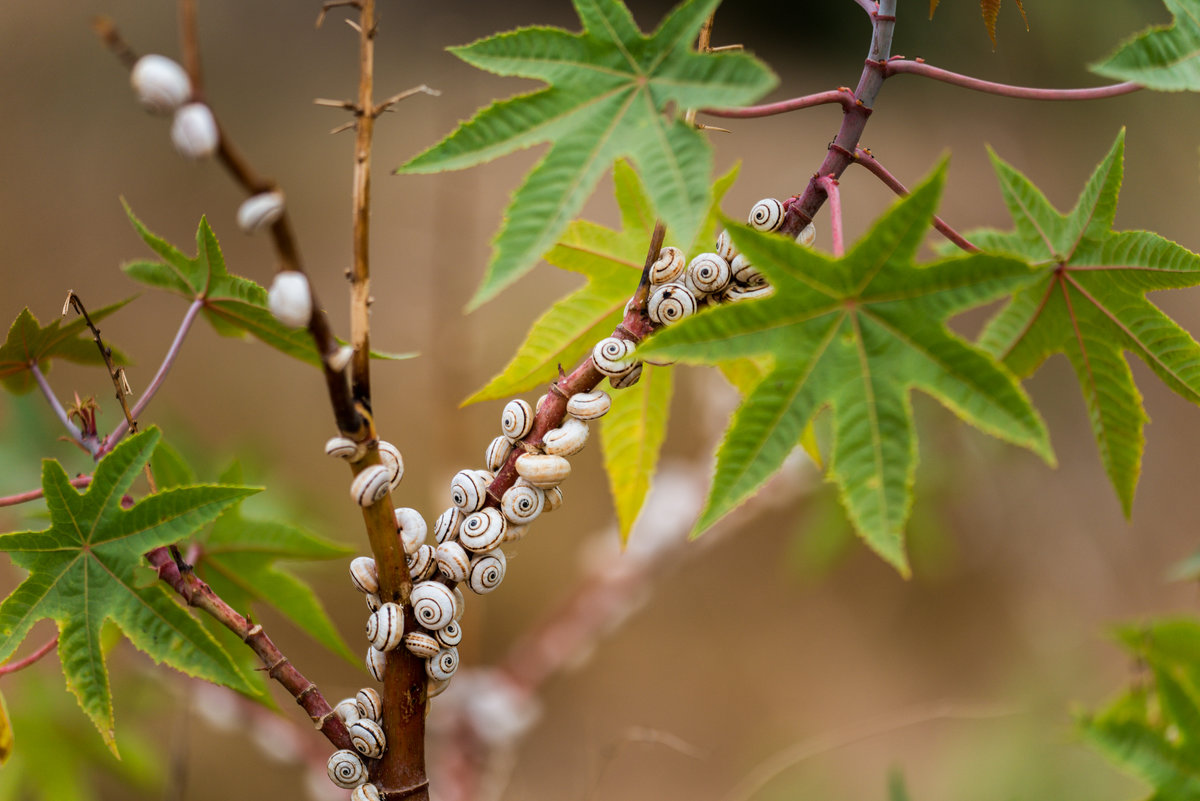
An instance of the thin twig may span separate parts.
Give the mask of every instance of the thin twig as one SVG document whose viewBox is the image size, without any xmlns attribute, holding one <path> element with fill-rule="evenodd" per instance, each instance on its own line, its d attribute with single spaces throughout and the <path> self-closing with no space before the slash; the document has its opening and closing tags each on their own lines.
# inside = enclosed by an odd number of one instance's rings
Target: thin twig
<svg viewBox="0 0 1200 801">
<path fill-rule="evenodd" d="M 12 506 L 36 500 L 43 497 L 44 492 L 41 488 L 9 496 L 0 497 L 0 507 Z M 88 486 L 93 478 L 89 475 L 82 475 L 71 479 L 69 483 L 74 487 L 78 488 Z"/>
<path fill-rule="evenodd" d="M 357 104 L 363 115 L 357 119 L 354 153 L 352 188 L 352 242 L 353 258 L 351 274 L 351 344 L 354 348 L 350 369 L 352 398 L 371 408 L 369 307 L 370 301 L 370 271 L 369 256 L 370 234 L 370 176 L 372 143 L 375 114 L 373 97 L 374 75 L 375 0 L 361 0 L 360 11 L 361 24 L 355 26 L 359 33 L 359 82 Z"/>
<path fill-rule="evenodd" d="M 831 240 L 833 255 L 837 258 L 843 258 L 845 251 L 842 209 L 838 180 L 830 176 L 823 176 L 818 182 L 826 195 L 830 210 Z"/>
<path fill-rule="evenodd" d="M 66 411 L 57 398 L 37 363 L 33 362 L 29 366 L 30 371 L 43 395 L 73 441 L 90 454 L 94 455 L 99 444 L 93 440 L 86 440 L 81 431 L 70 419 Z"/>
<path fill-rule="evenodd" d="M 16 672 L 35 663 L 53 650 L 59 641 L 57 632 L 51 639 L 38 648 L 35 652 L 19 660 L 0 664 L 0 676 Z"/>
<path fill-rule="evenodd" d="M 856 148 L 855 163 L 863 166 L 897 194 L 903 197 L 909 193 L 906 187 L 893 175 L 869 152 L 862 148 Z M 961 234 L 936 214 L 933 219 L 934 228 L 948 240 L 963 250 L 969 252 L 979 252 L 979 248 L 969 241 Z"/>
<path fill-rule="evenodd" d="M 357 9 L 361 9 L 361 4 L 360 0 L 329 0 L 322 5 L 315 24 L 315 28 L 321 28 L 328 12 L 334 8 L 343 7 L 352 7 Z"/>
<path fill-rule="evenodd" d="M 390 111 L 392 106 L 408 98 L 417 94 L 426 94 L 432 96 L 441 96 L 441 91 L 423 84 L 422 85 L 405 90 L 386 99 L 374 107 L 372 114 L 377 117 L 386 111 Z"/>
<path fill-rule="evenodd" d="M 885 77 L 900 74 L 919 75 L 964 88 L 1010 98 L 1049 101 L 1085 100 L 1104 99 L 1131 93 L 1143 89 L 1142 85 L 1130 81 L 1090 88 L 1056 89 L 1017 86 L 983 80 L 931 66 L 922 60 L 892 59 L 883 66 Z"/>
<path fill-rule="evenodd" d="M 859 103 L 850 87 L 839 87 L 838 89 L 821 92 L 768 104 L 740 108 L 724 109 L 705 108 L 700 111 L 704 114 L 723 118 L 754 118 L 770 116 L 827 104 L 839 104 L 847 111 Z"/>
</svg>

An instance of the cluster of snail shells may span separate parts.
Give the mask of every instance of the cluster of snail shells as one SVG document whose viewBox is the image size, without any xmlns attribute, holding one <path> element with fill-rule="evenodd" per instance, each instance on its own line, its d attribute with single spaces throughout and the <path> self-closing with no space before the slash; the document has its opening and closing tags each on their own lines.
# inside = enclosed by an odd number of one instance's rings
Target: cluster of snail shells
<svg viewBox="0 0 1200 801">
<path fill-rule="evenodd" d="M 386 747 L 386 740 L 382 727 L 383 710 L 381 697 L 374 688 L 363 688 L 352 698 L 345 698 L 334 707 L 334 711 L 347 726 L 354 750 L 345 749 L 335 752 L 328 760 L 327 773 L 331 781 L 338 786 L 356 791 L 351 795 L 351 801 L 378 801 L 380 796 L 377 788 L 367 782 L 368 768 L 364 758 L 375 759 L 381 757 Z"/>
</svg>

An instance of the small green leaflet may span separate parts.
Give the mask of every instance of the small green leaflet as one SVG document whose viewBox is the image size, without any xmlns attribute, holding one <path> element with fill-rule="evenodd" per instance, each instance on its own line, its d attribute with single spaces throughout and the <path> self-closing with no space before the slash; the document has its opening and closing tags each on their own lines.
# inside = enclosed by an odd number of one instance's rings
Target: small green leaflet
<svg viewBox="0 0 1200 801">
<path fill-rule="evenodd" d="M 216 518 L 223 510 L 257 489 L 246 487 L 209 485 L 176 488 L 147 497 L 126 510 L 120 504 L 154 450 L 160 435 L 153 427 L 124 441 L 98 464 L 91 484 L 83 494 L 71 487 L 64 469 L 54 460 L 43 460 L 43 487 L 52 525 L 48 530 L 0 534 L 0 551 L 7 552 L 15 565 L 29 571 L 28 577 L 0 604 L 0 662 L 12 654 L 38 619 L 53 618 L 59 627 L 58 651 L 67 685 L 115 754 L 113 710 L 100 630 L 107 619 L 119 626 L 133 645 L 155 660 L 187 673 L 249 693 L 254 692 L 228 654 L 160 583 L 139 587 L 146 551 L 181 540 Z"/>
<path fill-rule="evenodd" d="M 983 231 L 967 234 L 983 250 L 1013 253 L 1038 267 L 1038 279 L 1021 290 L 987 325 L 978 343 L 1021 377 L 1032 375 L 1051 354 L 1064 352 L 1077 373 L 1104 466 L 1114 486 L 1126 515 L 1130 514 L 1144 446 L 1143 427 L 1147 419 L 1129 367 L 1123 355 L 1127 349 L 1140 357 L 1170 388 L 1193 403 L 1200 403 L 1200 345 L 1144 296 L 1146 292 L 1200 284 L 1200 258 L 1179 245 L 1149 232 L 1114 232 L 1112 228 L 1122 176 L 1124 131 L 1089 180 L 1071 213 L 1061 215 L 1029 180 L 993 153 L 993 164 L 1016 229 L 1010 233 Z"/>
<path fill-rule="evenodd" d="M 995 28 L 1002 0 L 980 0 L 981 15 L 994 49 L 997 43 Z M 1022 0 L 1014 0 L 1028 31 L 1029 25 Z M 930 8 L 929 15 L 931 20 L 941 0 L 930 0 Z"/>
<path fill-rule="evenodd" d="M 998 298 L 1031 280 L 1030 268 L 1014 259 L 986 254 L 967 255 L 918 266 L 912 262 L 931 222 L 944 180 L 944 164 L 907 197 L 897 202 L 843 259 L 831 259 L 785 238 L 728 223 L 727 228 L 739 250 L 763 271 L 777 291 L 771 297 L 704 311 L 653 336 L 639 351 L 642 356 L 676 358 L 689 362 L 710 363 L 743 356 L 774 355 L 774 368 L 741 403 L 719 449 L 713 487 L 694 532 L 698 534 L 757 491 L 777 471 L 811 419 L 827 405 L 833 408 L 834 439 L 828 472 L 857 531 L 876 552 L 907 575 L 903 528 L 909 514 L 917 453 L 909 391 L 923 390 L 982 431 L 1033 450 L 1052 462 L 1045 427 L 1013 376 L 990 357 L 951 333 L 944 324 L 948 317 Z"/>
<path fill-rule="evenodd" d="M 1127 41 L 1105 60 L 1089 65 L 1092 71 L 1105 77 L 1136 82 L 1148 88 L 1163 91 L 1200 91 L 1200 0 L 1163 0 L 1174 19 L 1171 25 L 1151 27 Z"/>
<path fill-rule="evenodd" d="M 5 341 L 0 347 L 0 381 L 10 393 L 24 394 L 36 386 L 30 368 L 36 363 L 44 374 L 50 370 L 50 359 L 57 358 L 85 365 L 103 364 L 103 359 L 95 343 L 86 332 L 86 323 L 80 316 L 64 325 L 61 318 L 43 327 L 26 307 L 12 323 Z M 88 313 L 94 322 L 105 318 L 129 302 L 130 298 Z M 125 355 L 113 347 L 111 356 L 117 365 L 129 364 Z"/>
<path fill-rule="evenodd" d="M 501 101 L 484 108 L 436 145 L 399 168 L 401 173 L 429 173 L 472 166 L 548 140 L 553 144 L 513 196 L 494 244 L 494 251 L 483 282 L 469 305 L 474 309 L 529 271 L 575 217 L 610 163 L 617 157 L 630 156 L 645 178 L 651 201 L 680 241 L 693 241 L 703 224 L 708 206 L 712 155 L 707 141 L 694 127 L 664 113 L 669 105 L 677 109 L 740 105 L 753 102 L 777 83 L 769 69 L 747 53 L 697 54 L 691 44 L 720 0 L 687 0 L 674 9 L 651 36 L 643 36 L 625 5 L 618 0 L 573 0 L 584 29 L 580 35 L 549 27 L 527 27 L 450 50 L 469 64 L 500 75 L 539 79 L 551 86 Z"/>
</svg>

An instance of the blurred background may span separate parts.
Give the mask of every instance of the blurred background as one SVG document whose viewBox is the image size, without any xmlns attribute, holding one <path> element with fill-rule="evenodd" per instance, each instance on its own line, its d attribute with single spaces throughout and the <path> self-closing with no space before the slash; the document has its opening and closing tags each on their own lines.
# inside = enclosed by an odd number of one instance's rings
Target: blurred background
<svg viewBox="0 0 1200 801">
<path fill-rule="evenodd" d="M 909 535 L 915 576 L 906 582 L 849 535 L 832 491 L 802 459 L 711 537 L 675 552 L 638 590 L 649 599 L 540 695 L 540 715 L 496 775 L 493 797 L 511 799 L 885 798 L 889 772 L 901 770 L 913 799 L 1129 799 L 1142 791 L 1075 740 L 1070 710 L 1098 705 L 1137 674 L 1105 635 L 1110 623 L 1196 609 L 1195 585 L 1166 581 L 1171 566 L 1200 546 L 1193 500 L 1200 411 L 1166 389 L 1139 361 L 1132 364 L 1150 416 L 1141 486 L 1127 522 L 1100 465 L 1076 381 L 1065 359 L 1055 356 L 1027 386 L 1050 428 L 1059 468 L 969 430 L 929 398 L 915 396 L 922 456 Z M 89 31 L 91 15 L 109 14 L 135 49 L 178 57 L 174 4 L 108 0 L 0 3 L 0 98 L 7 110 L 0 132 L 0 240 L 3 250 L 0 320 L 7 324 L 27 305 L 43 323 L 55 319 L 70 288 L 92 309 L 142 292 L 102 330 L 135 361 L 128 374 L 136 394 L 149 382 L 187 306 L 181 299 L 136 287 L 117 266 L 150 255 L 123 217 L 122 196 L 150 228 L 190 253 L 201 214 L 215 227 L 230 270 L 268 284 L 274 266 L 268 240 L 241 235 L 233 221 L 241 195 L 215 163 L 189 164 L 173 154 L 166 120 L 146 115 L 133 100 L 125 71 Z M 377 50 L 378 97 L 425 82 L 444 94 L 410 99 L 377 125 L 373 195 L 373 344 L 384 351 L 420 351 L 421 358 L 373 367 L 377 420 L 406 458 L 406 478 L 395 499 L 434 518 L 447 504 L 447 481 L 458 468 L 480 464 L 504 404 L 457 405 L 504 366 L 535 316 L 579 281 L 546 265 L 471 316 L 460 312 L 480 278 L 505 204 L 540 148 L 460 173 L 400 178 L 389 173 L 485 103 L 535 86 L 474 71 L 442 49 L 525 23 L 579 28 L 568 2 L 449 3 L 383 3 Z M 988 143 L 1066 209 L 1123 124 L 1129 130 L 1118 229 L 1146 228 L 1198 250 L 1200 104 L 1194 96 L 1138 94 L 1099 102 L 1049 105 L 984 96 L 902 75 L 885 85 L 862 143 L 910 186 L 946 152 L 953 156 L 941 214 L 957 229 L 1010 225 L 983 148 Z M 118 738 L 126 759 L 117 765 L 63 687 L 55 659 L 0 682 L 16 721 L 17 757 L 0 772 L 0 792 L 20 799 L 18 770 L 66 770 L 45 751 L 58 738 L 87 742 L 95 753 L 66 797 L 215 799 L 330 791 L 295 765 L 308 757 L 323 765 L 326 749 L 285 696 L 280 717 L 250 712 L 119 645 L 111 655 Z M 317 4 L 262 0 L 199 4 L 208 95 L 232 140 L 286 191 L 306 265 L 338 331 L 349 331 L 343 272 L 350 264 L 351 133 L 327 135 L 345 116 L 310 101 L 355 94 L 358 42 L 337 11 L 316 31 Z M 147 415 L 211 479 L 235 457 L 267 491 L 252 503 L 363 550 L 359 514 L 345 496 L 346 469 L 320 453 L 333 428 L 322 384 L 313 370 L 256 343 L 221 338 L 200 323 Z M 540 523 L 512 555 L 503 591 L 469 601 L 462 654 L 466 669 L 499 661 L 531 624 L 556 610 L 590 571 L 634 557 L 640 540 L 690 525 L 705 487 L 712 453 L 736 397 L 711 371 L 682 368 L 663 464 L 673 472 L 662 517 L 635 531 L 631 553 L 620 555 L 598 444 L 575 460 L 564 509 Z M 945 0 L 931 23 L 925 2 L 902 2 L 893 52 L 992 80 L 1043 87 L 1100 85 L 1084 66 L 1145 25 L 1170 21 L 1158 0 L 1129 0 L 1084 14 L 1076 3 L 1027 0 L 1028 33 L 1013 2 L 1002 7 L 995 51 L 970 0 Z M 857 82 L 871 29 L 852 1 L 729 3 L 718 12 L 713 44 L 745 43 L 780 74 L 775 100 Z M 741 159 L 741 175 L 723 205 L 735 217 L 760 198 L 798 192 L 819 164 L 840 120 L 835 106 L 766 119 L 724 122 L 733 134 L 712 134 L 719 173 Z M 0 495 L 37 487 L 41 456 L 82 471 L 87 461 L 59 436 L 49 410 L 34 396 L 0 399 Z M 334 700 L 368 683 L 368 676 L 268 613 L 261 618 L 280 647 Z M 354 650 L 360 649 L 363 607 L 340 562 L 303 569 Z M 59 397 L 96 395 L 104 431 L 120 419 L 104 371 L 57 365 L 49 378 Z M 842 181 L 850 237 L 857 237 L 893 198 L 870 174 L 851 170 Z M 1186 328 L 1200 331 L 1200 295 L 1191 290 L 1152 297 Z M 3 529 L 44 527 L 35 508 L 0 509 Z M 617 213 L 605 182 L 584 215 L 612 225 Z M 653 28 L 670 3 L 631 1 L 642 28 Z M 1 559 L 0 591 L 7 593 L 20 577 Z M 818 220 L 818 247 L 829 243 L 826 216 Z M 982 316 L 959 320 L 964 333 L 977 332 Z M 43 621 L 25 648 L 53 634 Z"/>
</svg>

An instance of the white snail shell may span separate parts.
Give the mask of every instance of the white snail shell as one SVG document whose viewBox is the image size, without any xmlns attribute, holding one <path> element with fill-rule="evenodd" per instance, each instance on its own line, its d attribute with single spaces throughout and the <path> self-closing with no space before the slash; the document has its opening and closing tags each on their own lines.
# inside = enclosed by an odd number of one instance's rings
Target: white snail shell
<svg viewBox="0 0 1200 801">
<path fill-rule="evenodd" d="M 485 462 L 489 470 L 498 471 L 502 468 L 513 448 L 513 442 L 503 435 L 501 435 L 492 440 L 485 452 Z"/>
<path fill-rule="evenodd" d="M 354 353 L 354 347 L 350 345 L 343 345 L 331 355 L 326 355 L 325 360 L 330 369 L 335 372 L 342 372 L 349 363 Z"/>
<path fill-rule="evenodd" d="M 369 617 L 366 626 L 366 634 L 373 647 L 380 651 L 388 651 L 394 649 L 400 642 L 403 635 L 403 614 L 400 606 L 392 602 L 387 602 L 382 604 L 380 608 Z"/>
<path fill-rule="evenodd" d="M 361 458 L 365 451 L 365 446 L 356 442 L 349 438 L 337 436 L 328 440 L 325 446 L 325 451 L 327 455 L 351 461 L 356 461 Z"/>
<path fill-rule="evenodd" d="M 670 325 L 694 314 L 697 307 L 697 300 L 695 294 L 685 285 L 678 283 L 668 283 L 657 288 L 652 295 L 648 303 L 648 312 L 651 320 L 661 325 Z"/>
<path fill-rule="evenodd" d="M 462 629 L 459 623 L 455 621 L 434 633 L 436 638 L 443 647 L 454 647 L 460 644 L 463 637 Z"/>
<path fill-rule="evenodd" d="M 414 586 L 410 597 L 414 616 L 421 626 L 432 631 L 436 631 L 455 619 L 455 599 L 453 591 L 438 581 L 423 581 Z"/>
<path fill-rule="evenodd" d="M 248 198 L 240 205 L 236 215 L 236 221 L 241 230 L 248 234 L 253 234 L 274 224 L 282 216 L 285 207 L 283 193 L 277 190 L 273 190 L 256 194 Z"/>
<path fill-rule="evenodd" d="M 349 726 L 351 742 L 358 751 L 364 755 L 373 758 L 378 758 L 382 755 L 386 747 L 386 737 L 380 724 L 369 718 L 362 718 Z"/>
<path fill-rule="evenodd" d="M 215 118 L 208 106 L 202 103 L 188 103 L 175 110 L 170 132 L 171 140 L 179 154 L 191 160 L 200 160 L 211 156 L 216 150 L 219 143 L 219 131 Z"/>
<path fill-rule="evenodd" d="M 651 267 L 650 280 L 652 284 L 663 284 L 675 281 L 683 274 L 686 267 L 686 257 L 680 249 L 672 246 L 661 248 L 658 258 Z"/>
<path fill-rule="evenodd" d="M 131 83 L 139 101 L 146 109 L 155 113 L 166 114 L 174 111 L 191 97 L 192 89 L 189 77 L 183 67 L 173 60 L 165 56 L 153 54 L 140 57 L 132 68 L 130 76 Z"/>
<path fill-rule="evenodd" d="M 487 500 L 486 490 L 488 483 L 476 470 L 460 470 L 451 481 L 451 501 L 454 506 L 466 513 L 474 512 L 482 507 Z"/>
<path fill-rule="evenodd" d="M 376 564 L 374 558 L 362 556 L 352 560 L 350 564 L 350 574 L 353 584 L 360 592 L 369 593 L 377 593 L 379 588 Z"/>
<path fill-rule="evenodd" d="M 729 302 L 736 302 L 761 298 L 769 297 L 774 294 L 774 287 L 766 283 L 747 287 L 732 287 L 726 292 L 725 299 Z"/>
<path fill-rule="evenodd" d="M 554 487 L 546 490 L 544 511 L 548 512 L 552 512 L 561 507 L 564 498 L 563 493 L 560 487 Z"/>
<path fill-rule="evenodd" d="M 440 642 L 435 636 L 423 631 L 416 631 L 405 634 L 404 645 L 408 651 L 421 658 L 430 658 L 436 655 L 442 647 Z"/>
<path fill-rule="evenodd" d="M 476 594 L 484 594 L 490 592 L 500 585 L 505 576 L 506 570 L 506 558 L 501 550 L 497 549 L 492 552 L 475 557 L 471 562 L 468 585 Z"/>
<path fill-rule="evenodd" d="M 334 713 L 348 725 L 356 721 L 361 717 L 361 713 L 358 708 L 355 698 L 343 698 L 334 708 Z"/>
<path fill-rule="evenodd" d="M 448 687 L 450 683 L 449 679 L 439 681 L 439 680 L 430 679 L 427 683 L 427 699 L 431 699 L 443 693 Z"/>
<path fill-rule="evenodd" d="M 377 787 L 373 784 L 368 783 L 355 788 L 350 797 L 350 801 L 381 801 L 381 796 Z"/>
<path fill-rule="evenodd" d="M 354 751 L 347 749 L 342 749 L 331 755 L 327 763 L 327 775 L 335 785 L 345 789 L 352 789 L 365 783 L 368 777 L 367 769 L 359 755 Z"/>
<path fill-rule="evenodd" d="M 597 419 L 607 413 L 611 407 L 611 397 L 604 391 L 599 389 L 589 392 L 573 394 L 567 404 L 566 411 L 572 416 L 578 419 L 587 421 Z"/>
<path fill-rule="evenodd" d="M 632 386 L 638 382 L 643 371 L 643 365 L 639 362 L 631 371 L 619 376 L 609 376 L 609 382 L 610 386 L 615 389 L 623 389 Z"/>
<path fill-rule="evenodd" d="M 422 544 L 415 552 L 407 557 L 407 565 L 409 569 L 410 579 L 415 582 L 429 579 L 437 568 L 435 547 L 429 544 Z"/>
<path fill-rule="evenodd" d="M 380 682 L 384 681 L 384 676 L 386 664 L 386 653 L 377 649 L 372 646 L 368 650 L 366 658 L 366 664 L 369 671 L 375 680 Z"/>
<path fill-rule="evenodd" d="M 733 244 L 731 239 L 727 231 L 723 230 L 718 236 L 715 249 L 718 255 L 719 255 L 729 263 L 737 256 L 739 252 Z"/>
<path fill-rule="evenodd" d="M 607 376 L 621 375 L 632 369 L 635 363 L 632 355 L 636 346 L 634 342 L 614 337 L 608 337 L 599 341 L 593 348 L 592 355 L 593 362 L 597 370 Z"/>
<path fill-rule="evenodd" d="M 757 285 L 764 283 L 765 279 L 761 272 L 748 261 L 744 254 L 739 254 L 734 260 L 731 266 L 733 278 L 737 283 L 750 286 Z"/>
<path fill-rule="evenodd" d="M 543 446 L 546 453 L 559 456 L 571 456 L 582 450 L 588 439 L 589 429 L 587 423 L 569 416 L 560 427 L 551 430 L 543 436 Z"/>
<path fill-rule="evenodd" d="M 445 541 L 455 539 L 463 518 L 463 512 L 454 506 L 444 511 L 435 521 L 434 532 L 436 542 L 440 544 Z"/>
<path fill-rule="evenodd" d="M 494 507 L 488 507 L 469 515 L 465 518 L 459 532 L 459 542 L 468 550 L 475 552 L 484 552 L 496 547 L 502 540 L 507 525 L 507 521 L 502 513 Z"/>
<path fill-rule="evenodd" d="M 518 525 L 510 523 L 506 529 L 505 534 L 501 543 L 506 543 L 519 542 L 526 535 L 529 525 Z"/>
<path fill-rule="evenodd" d="M 400 539 L 405 553 L 410 555 L 415 553 L 425 541 L 427 534 L 427 525 L 422 515 L 416 509 L 405 507 L 395 509 L 394 517 Z"/>
<path fill-rule="evenodd" d="M 503 435 L 514 441 L 524 438 L 529 432 L 533 425 L 534 413 L 529 403 L 520 399 L 514 399 L 505 406 L 502 415 L 502 429 Z"/>
<path fill-rule="evenodd" d="M 399 450 L 390 442 L 378 440 L 378 451 L 381 463 L 389 472 L 389 488 L 392 492 L 397 488 L 403 476 L 404 470 L 403 459 Z"/>
<path fill-rule="evenodd" d="M 312 313 L 312 300 L 310 288 L 306 276 L 299 272 L 290 270 L 276 273 L 268 293 L 268 308 L 277 321 L 289 327 L 300 328 L 308 326 Z"/>
<path fill-rule="evenodd" d="M 783 203 L 775 198 L 765 198 L 755 203 L 748 216 L 748 224 L 760 231 L 773 231 L 781 227 L 784 217 L 784 210 Z"/>
<path fill-rule="evenodd" d="M 501 506 L 502 512 L 510 524 L 525 525 L 531 522 L 539 516 L 544 508 L 545 494 L 543 490 L 528 484 L 519 485 L 515 484 L 502 495 Z"/>
<path fill-rule="evenodd" d="M 453 647 L 445 647 L 435 656 L 426 661 L 426 671 L 429 678 L 440 681 L 449 680 L 457 670 L 459 658 L 457 648 Z"/>
<path fill-rule="evenodd" d="M 360 718 L 367 718 L 378 722 L 382 721 L 382 700 L 378 691 L 373 688 L 363 688 L 356 695 L 354 702 Z"/>
<path fill-rule="evenodd" d="M 377 593 L 366 593 L 365 597 L 368 608 L 372 614 L 377 611 L 382 605 L 382 600 Z"/>
<path fill-rule="evenodd" d="M 816 236 L 816 230 L 813 223 L 809 223 L 796 237 L 795 241 L 803 246 L 810 247 L 814 244 Z"/>
<path fill-rule="evenodd" d="M 719 293 L 727 287 L 731 279 L 730 263 L 717 253 L 702 253 L 696 257 L 689 263 L 685 278 L 685 283 L 699 297 Z"/>
<path fill-rule="evenodd" d="M 570 474 L 570 464 L 564 457 L 547 454 L 524 453 L 516 461 L 516 467 L 518 474 L 529 482 L 532 486 L 543 489 L 549 489 L 556 486 Z"/>
<path fill-rule="evenodd" d="M 390 477 L 389 470 L 382 465 L 370 465 L 362 470 L 353 480 L 350 491 L 351 496 L 355 502 L 364 507 L 370 506 L 382 499 L 388 494 L 390 486 Z"/>
<path fill-rule="evenodd" d="M 470 566 L 470 557 L 460 543 L 456 541 L 449 541 L 439 544 L 436 550 L 436 559 L 439 571 L 452 581 L 457 582 L 465 580 Z"/>
<path fill-rule="evenodd" d="M 465 597 L 462 591 L 456 585 L 452 591 L 454 606 L 453 618 L 454 622 L 460 622 L 465 613 Z"/>
</svg>

